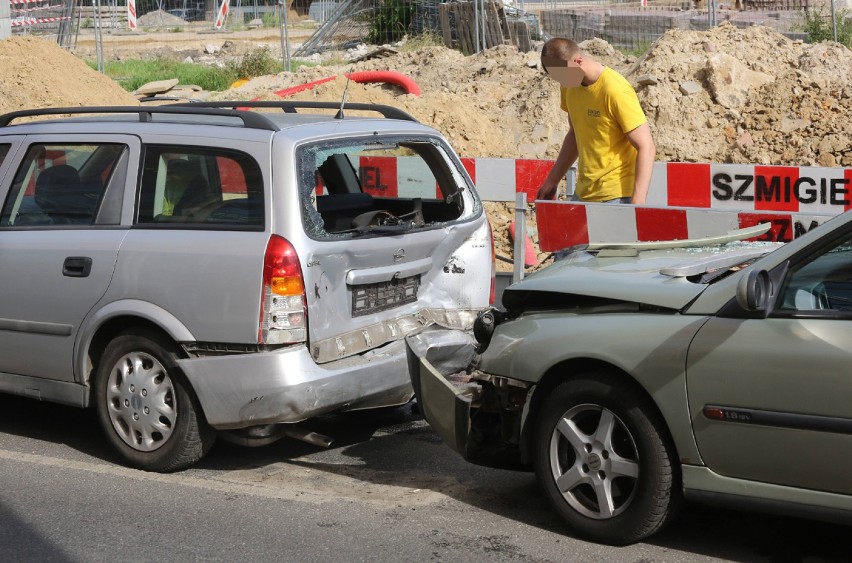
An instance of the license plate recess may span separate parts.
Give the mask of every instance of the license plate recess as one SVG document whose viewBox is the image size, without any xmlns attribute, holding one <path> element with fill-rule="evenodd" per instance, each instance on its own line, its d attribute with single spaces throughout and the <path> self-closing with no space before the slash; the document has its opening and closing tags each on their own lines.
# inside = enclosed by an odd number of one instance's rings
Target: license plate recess
<svg viewBox="0 0 852 563">
<path fill-rule="evenodd" d="M 352 286 L 352 317 L 361 316 L 394 308 L 406 304 L 416 302 L 420 280 L 420 275 L 398 278 L 383 282 Z"/>
</svg>

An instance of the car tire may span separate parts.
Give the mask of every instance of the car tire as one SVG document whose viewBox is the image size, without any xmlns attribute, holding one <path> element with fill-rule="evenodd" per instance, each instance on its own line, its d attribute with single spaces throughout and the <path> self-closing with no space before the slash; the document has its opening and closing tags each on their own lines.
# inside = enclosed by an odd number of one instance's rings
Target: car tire
<svg viewBox="0 0 852 563">
<path fill-rule="evenodd" d="M 574 531 L 585 538 L 613 545 L 625 545 L 644 539 L 662 528 L 676 512 L 680 502 L 679 469 L 673 446 L 669 445 L 665 426 L 654 405 L 642 391 L 623 379 L 607 372 L 598 372 L 567 380 L 556 387 L 543 402 L 533 438 L 533 459 L 537 477 L 549 501 Z"/>
<path fill-rule="evenodd" d="M 149 471 L 166 472 L 181 470 L 195 463 L 205 455 L 215 440 L 215 431 L 207 425 L 200 408 L 176 363 L 177 355 L 167 341 L 150 332 L 122 334 L 112 340 L 107 346 L 98 365 L 95 377 L 95 401 L 99 421 L 110 443 L 119 454 L 133 466 Z"/>
</svg>

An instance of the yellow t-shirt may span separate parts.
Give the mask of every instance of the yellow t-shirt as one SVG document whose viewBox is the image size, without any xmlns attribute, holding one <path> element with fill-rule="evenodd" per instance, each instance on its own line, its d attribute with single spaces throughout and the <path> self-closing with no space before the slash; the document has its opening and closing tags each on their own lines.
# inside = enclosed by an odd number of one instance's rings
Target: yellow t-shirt
<svg viewBox="0 0 852 563">
<path fill-rule="evenodd" d="M 606 66 L 599 78 L 592 85 L 561 89 L 561 106 L 570 116 L 579 151 L 576 193 L 583 201 L 605 201 L 622 197 L 631 197 L 634 190 L 636 151 L 625 135 L 647 121 L 635 91 L 624 77 Z"/>
</svg>

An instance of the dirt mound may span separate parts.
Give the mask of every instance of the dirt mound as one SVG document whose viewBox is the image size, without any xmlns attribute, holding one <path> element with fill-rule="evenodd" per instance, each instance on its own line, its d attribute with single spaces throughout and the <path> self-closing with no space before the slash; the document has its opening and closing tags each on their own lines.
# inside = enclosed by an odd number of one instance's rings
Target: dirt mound
<svg viewBox="0 0 852 563">
<path fill-rule="evenodd" d="M 93 105 L 137 105 L 136 99 L 120 87 L 116 82 L 92 69 L 82 60 L 62 49 L 57 44 L 35 37 L 16 37 L 0 41 L 0 71 L 4 79 L 0 82 L 0 113 L 35 108 Z"/>
<path fill-rule="evenodd" d="M 143 15 L 137 18 L 137 23 L 140 28 L 147 29 L 172 28 L 181 27 L 187 25 L 187 21 L 179 17 L 162 10 L 154 10 Z"/>
<path fill-rule="evenodd" d="M 541 72 L 538 52 L 520 53 L 513 47 L 496 47 L 472 56 L 464 56 L 460 52 L 442 47 L 427 47 L 382 58 L 351 64 L 302 68 L 297 72 L 256 78 L 240 88 L 214 95 L 213 99 L 279 99 L 271 92 L 330 76 L 340 76 L 347 72 L 375 70 L 390 70 L 406 74 L 416 81 L 423 93 L 419 96 L 402 95 L 398 88 L 389 86 L 349 84 L 347 101 L 391 104 L 401 107 L 420 121 L 441 131 L 462 156 L 521 158 L 555 158 L 567 129 L 567 120 L 559 105 L 558 87 Z M 582 44 L 596 58 L 615 68 L 623 68 L 631 61 L 604 41 L 597 39 Z M 341 100 L 345 80 L 341 79 L 293 96 L 293 100 Z"/>
<path fill-rule="evenodd" d="M 852 106 L 852 51 L 838 44 L 826 43 L 811 45 L 789 39 L 766 27 L 739 28 L 726 24 L 705 32 L 668 31 L 626 75 L 634 82 L 643 77 L 653 77 L 657 83 L 638 86 L 639 98 L 650 120 L 660 160 L 707 162 L 756 163 L 782 165 L 852 166 L 852 149 L 848 135 Z M 701 91 L 691 95 L 684 94 L 679 87 L 688 80 L 701 84 Z"/>
<path fill-rule="evenodd" d="M 741 29 L 727 23 L 708 31 L 671 30 L 661 37 L 639 61 L 629 59 L 598 38 L 582 44 L 593 57 L 626 75 L 636 87 L 658 147 L 657 160 L 708 162 L 749 162 L 780 165 L 852 165 L 852 153 L 847 134 L 852 108 L 852 51 L 833 42 L 810 45 L 788 39 L 770 28 L 757 26 Z M 498 47 L 470 57 L 442 47 L 431 47 L 353 64 L 318 67 L 252 80 L 244 87 L 217 95 L 224 100 L 259 96 L 273 100 L 272 91 L 351 71 L 394 70 L 411 76 L 423 90 L 420 97 L 402 96 L 396 87 L 350 84 L 347 100 L 397 104 L 422 121 L 444 132 L 463 156 L 555 158 L 568 123 L 559 107 L 558 88 L 540 72 L 537 53 L 520 53 L 512 47 Z M 293 98 L 340 100 L 344 81 L 339 80 Z M 689 81 L 699 85 L 697 93 L 685 94 L 681 87 Z"/>
</svg>

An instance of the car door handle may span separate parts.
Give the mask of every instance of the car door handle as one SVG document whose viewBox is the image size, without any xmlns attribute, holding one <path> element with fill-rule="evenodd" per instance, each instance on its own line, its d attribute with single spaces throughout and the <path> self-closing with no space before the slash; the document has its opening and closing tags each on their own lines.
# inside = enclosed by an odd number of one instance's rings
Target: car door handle
<svg viewBox="0 0 852 563">
<path fill-rule="evenodd" d="M 63 267 L 63 275 L 69 277 L 88 277 L 91 271 L 92 265 L 92 259 L 88 257 L 67 257 L 64 262 Z"/>
</svg>

